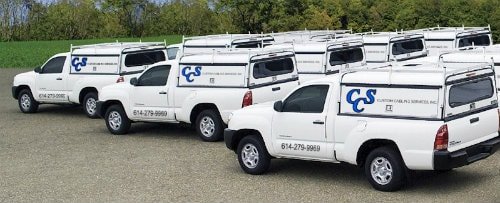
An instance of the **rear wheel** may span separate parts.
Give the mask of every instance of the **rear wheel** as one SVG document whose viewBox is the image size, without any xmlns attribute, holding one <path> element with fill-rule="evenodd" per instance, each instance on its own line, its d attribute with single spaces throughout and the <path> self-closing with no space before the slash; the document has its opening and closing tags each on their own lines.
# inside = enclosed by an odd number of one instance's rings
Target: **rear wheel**
<svg viewBox="0 0 500 203">
<path fill-rule="evenodd" d="M 265 173 L 269 169 L 271 157 L 266 150 L 264 142 L 259 137 L 254 135 L 249 136 L 245 137 L 239 142 L 237 150 L 237 154 L 239 163 L 242 169 L 248 174 L 257 175 Z"/>
<path fill-rule="evenodd" d="M 130 121 L 122 107 L 119 105 L 111 105 L 107 110 L 105 115 L 105 119 L 106 125 L 109 131 L 113 134 L 124 134 L 128 133 L 129 130 L 131 125 L 131 121 Z"/>
<path fill-rule="evenodd" d="M 196 122 L 196 129 L 198 134 L 203 141 L 205 141 L 212 142 L 221 140 L 223 137 L 223 130 L 224 128 L 222 120 L 219 115 L 215 110 L 210 109 L 202 111 L 197 117 Z"/>
<path fill-rule="evenodd" d="M 379 147 L 372 151 L 368 156 L 365 162 L 365 174 L 373 188 L 382 191 L 395 191 L 400 189 L 405 184 L 406 180 L 406 168 L 400 155 L 398 151 L 391 147 Z"/>
<path fill-rule="evenodd" d="M 97 93 L 93 92 L 90 92 L 85 95 L 85 96 L 82 103 L 84 110 L 86 114 L 89 118 L 96 118 L 98 117 L 96 107 L 97 107 L 96 105 L 98 98 L 98 97 Z"/>
<path fill-rule="evenodd" d="M 24 113 L 33 113 L 37 111 L 38 109 L 39 103 L 34 99 L 30 90 L 28 89 L 22 89 L 18 95 L 18 102 L 20 110 Z"/>
</svg>

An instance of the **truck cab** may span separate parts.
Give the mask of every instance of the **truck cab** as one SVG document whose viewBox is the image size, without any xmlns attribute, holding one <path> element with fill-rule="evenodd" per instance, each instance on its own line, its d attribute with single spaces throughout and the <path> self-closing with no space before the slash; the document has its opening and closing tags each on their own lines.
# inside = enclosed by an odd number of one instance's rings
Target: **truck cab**
<svg viewBox="0 0 500 203">
<path fill-rule="evenodd" d="M 470 164 L 490 156 L 500 147 L 498 106 L 495 85 L 494 70 L 491 64 L 470 64 L 458 63 L 445 65 L 428 63 L 416 64 L 402 64 L 396 65 L 383 65 L 376 68 L 352 68 L 338 74 L 307 82 L 298 87 L 281 100 L 247 107 L 232 113 L 224 136 L 226 146 L 237 154 L 238 161 L 244 172 L 251 174 L 261 174 L 267 171 L 273 158 L 297 159 L 338 163 L 343 162 L 363 167 L 368 181 L 375 189 L 383 191 L 392 191 L 400 189 L 407 181 L 406 170 L 448 170 Z"/>
</svg>

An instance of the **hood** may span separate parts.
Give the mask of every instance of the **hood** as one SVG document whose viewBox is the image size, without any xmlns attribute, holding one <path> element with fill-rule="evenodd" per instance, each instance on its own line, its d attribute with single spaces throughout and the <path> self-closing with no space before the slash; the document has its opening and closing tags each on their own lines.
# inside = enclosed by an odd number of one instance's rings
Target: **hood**
<svg viewBox="0 0 500 203">
<path fill-rule="evenodd" d="M 244 114 L 258 114 L 267 112 L 274 111 L 273 107 L 274 105 L 274 101 L 270 101 L 272 102 L 268 102 L 257 104 L 251 105 L 235 111 L 233 113 L 234 115 L 243 113 Z"/>
<path fill-rule="evenodd" d="M 102 88 L 102 91 L 108 91 L 121 90 L 129 88 L 131 85 L 127 82 L 119 82 L 121 83 L 116 83 L 109 85 L 106 86 Z"/>
<path fill-rule="evenodd" d="M 30 72 L 21 73 L 16 75 L 13 80 L 13 85 L 17 85 L 26 84 L 31 82 L 34 81 L 36 74 L 34 71 L 30 71 Z"/>
</svg>

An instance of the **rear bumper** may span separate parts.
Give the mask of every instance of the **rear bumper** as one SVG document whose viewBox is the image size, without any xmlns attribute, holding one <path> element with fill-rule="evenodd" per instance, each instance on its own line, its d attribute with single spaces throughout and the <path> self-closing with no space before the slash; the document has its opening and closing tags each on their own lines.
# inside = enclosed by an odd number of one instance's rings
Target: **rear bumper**
<svg viewBox="0 0 500 203">
<path fill-rule="evenodd" d="M 18 86 L 12 86 L 12 95 L 14 99 L 17 99 L 16 91 Z"/>
<path fill-rule="evenodd" d="M 224 131 L 224 141 L 226 145 L 227 148 L 234 151 L 236 150 L 236 140 L 234 136 L 234 135 L 236 131 L 235 130 L 227 129 L 227 127 Z"/>
<path fill-rule="evenodd" d="M 96 111 L 97 111 L 96 113 L 99 117 L 104 118 L 105 115 L 102 115 L 105 113 L 102 111 L 102 107 L 104 102 L 102 101 L 97 101 L 96 104 Z"/>
<path fill-rule="evenodd" d="M 467 165 L 486 158 L 495 153 L 500 147 L 500 137 L 495 137 L 495 138 L 485 141 L 458 151 L 453 152 L 443 151 L 434 151 L 434 170 L 446 170 L 463 166 Z"/>
</svg>

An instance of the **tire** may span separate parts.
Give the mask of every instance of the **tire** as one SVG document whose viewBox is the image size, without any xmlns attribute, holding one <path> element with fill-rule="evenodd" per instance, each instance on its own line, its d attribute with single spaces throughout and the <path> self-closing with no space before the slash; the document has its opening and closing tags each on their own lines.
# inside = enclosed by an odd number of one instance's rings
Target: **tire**
<svg viewBox="0 0 500 203">
<path fill-rule="evenodd" d="M 221 140 L 223 138 L 223 134 L 224 124 L 222 120 L 217 111 L 210 109 L 206 110 L 204 110 L 197 116 L 196 123 L 196 130 L 198 134 L 203 141 L 209 142 L 213 142 Z"/>
<path fill-rule="evenodd" d="M 112 105 L 106 110 L 105 119 L 106 125 L 110 133 L 117 135 L 127 134 L 129 130 L 131 125 L 131 121 L 130 121 L 122 107 L 119 105 Z"/>
<path fill-rule="evenodd" d="M 259 175 L 265 173 L 269 169 L 271 158 L 266 149 L 264 143 L 260 137 L 253 135 L 245 137 L 239 142 L 237 150 L 238 161 L 241 167 L 246 173 L 254 175 Z"/>
<path fill-rule="evenodd" d="M 18 103 L 20 110 L 24 113 L 34 113 L 38 110 L 39 104 L 33 97 L 31 91 L 28 89 L 22 89 L 18 95 Z"/>
<path fill-rule="evenodd" d="M 399 152 L 391 147 L 379 147 L 370 152 L 366 160 L 364 165 L 365 169 L 365 174 L 372 187 L 377 190 L 389 192 L 392 191 L 396 191 L 402 188 L 402 187 L 406 182 L 406 168 Z"/>
<path fill-rule="evenodd" d="M 98 118 L 97 110 L 96 107 L 96 103 L 98 100 L 98 96 L 96 92 L 90 92 L 86 94 L 83 100 L 82 104 L 85 114 L 90 118 Z"/>
</svg>

